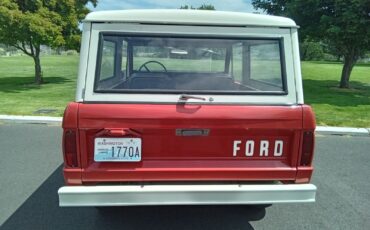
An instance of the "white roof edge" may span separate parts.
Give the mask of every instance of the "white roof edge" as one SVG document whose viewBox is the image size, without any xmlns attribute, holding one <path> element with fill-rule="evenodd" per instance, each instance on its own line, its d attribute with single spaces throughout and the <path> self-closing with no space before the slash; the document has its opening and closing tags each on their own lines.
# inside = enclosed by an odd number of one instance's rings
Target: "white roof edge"
<svg viewBox="0 0 370 230">
<path fill-rule="evenodd" d="M 124 10 L 102 11 L 92 12 L 87 15 L 84 21 L 87 22 L 116 22 L 139 23 L 164 24 L 198 25 L 208 25 L 231 26 L 253 26 L 276 27 L 297 27 L 296 23 L 291 19 L 283 17 L 248 13 L 221 11 L 195 10 L 165 9 L 149 9 L 147 10 Z"/>
</svg>

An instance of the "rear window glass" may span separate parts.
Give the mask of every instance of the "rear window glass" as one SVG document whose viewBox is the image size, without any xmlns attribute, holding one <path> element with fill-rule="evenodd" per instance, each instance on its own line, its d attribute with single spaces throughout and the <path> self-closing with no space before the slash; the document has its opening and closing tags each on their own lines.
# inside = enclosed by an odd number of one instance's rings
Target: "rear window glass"
<svg viewBox="0 0 370 230">
<path fill-rule="evenodd" d="M 114 77 L 114 72 L 115 54 L 116 50 L 114 42 L 106 41 L 104 41 L 101 59 L 100 77 L 100 80 L 104 80 L 109 78 Z"/>
<path fill-rule="evenodd" d="M 102 34 L 100 38 L 95 85 L 95 92 L 107 93 L 111 92 L 118 93 L 185 93 L 190 92 L 201 93 L 234 94 L 273 93 L 281 94 L 285 92 L 284 81 L 284 71 L 282 59 L 281 39 L 243 39 L 162 37 L 107 35 Z"/>
</svg>

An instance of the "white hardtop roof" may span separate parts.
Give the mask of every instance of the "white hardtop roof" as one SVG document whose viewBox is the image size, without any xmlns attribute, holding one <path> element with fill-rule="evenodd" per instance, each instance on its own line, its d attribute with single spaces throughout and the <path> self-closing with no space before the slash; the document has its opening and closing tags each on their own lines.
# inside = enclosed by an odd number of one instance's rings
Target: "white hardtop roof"
<svg viewBox="0 0 370 230">
<path fill-rule="evenodd" d="M 120 22 L 137 23 L 160 24 L 170 24 L 193 25 L 208 25 L 231 26 L 253 26 L 276 27 L 297 27 L 294 21 L 288 18 L 275 16 L 247 13 L 220 11 L 201 10 L 161 9 L 152 9 L 148 10 L 125 10 L 103 11 L 92 12 L 87 15 L 84 21 L 89 22 Z"/>
</svg>

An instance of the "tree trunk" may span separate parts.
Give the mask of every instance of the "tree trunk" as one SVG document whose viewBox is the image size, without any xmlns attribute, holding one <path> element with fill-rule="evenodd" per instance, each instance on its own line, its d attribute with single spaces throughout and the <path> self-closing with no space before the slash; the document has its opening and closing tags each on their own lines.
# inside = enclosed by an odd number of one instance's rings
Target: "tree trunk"
<svg viewBox="0 0 370 230">
<path fill-rule="evenodd" d="M 41 67 L 40 56 L 40 47 L 35 47 L 35 52 L 33 57 L 35 66 L 35 83 L 39 85 L 43 83 L 43 75 Z"/>
<path fill-rule="evenodd" d="M 342 88 L 349 88 L 349 81 L 352 70 L 356 62 L 356 60 L 355 56 L 352 51 L 350 54 L 344 55 L 344 65 L 342 71 L 340 85 L 339 87 Z"/>
</svg>

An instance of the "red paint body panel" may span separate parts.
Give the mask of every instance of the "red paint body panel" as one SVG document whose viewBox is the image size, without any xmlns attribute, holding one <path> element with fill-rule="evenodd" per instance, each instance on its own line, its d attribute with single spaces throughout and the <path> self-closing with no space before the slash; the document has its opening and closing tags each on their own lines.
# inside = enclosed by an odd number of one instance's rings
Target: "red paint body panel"
<svg viewBox="0 0 370 230">
<path fill-rule="evenodd" d="M 274 180 L 296 181 L 311 177 L 312 168 L 305 168 L 297 172 L 301 145 L 303 127 L 310 130 L 315 128 L 314 118 L 312 112 L 308 106 L 269 106 L 221 105 L 175 105 L 153 104 L 94 104 L 72 103 L 67 109 L 78 110 L 78 115 L 73 112 L 66 112 L 63 124 L 63 129 L 72 128 L 78 125 L 78 152 L 81 183 L 107 182 L 144 181 L 242 181 Z M 112 137 L 110 136 L 140 137 L 142 141 L 142 160 L 138 162 L 94 162 L 94 138 L 99 137 Z M 182 136 L 176 135 L 176 129 L 209 129 L 208 135 L 202 136 Z M 65 175 L 67 184 L 78 184 L 78 172 L 65 169 Z M 245 143 L 248 139 L 254 141 L 254 149 L 253 156 L 245 156 Z M 280 140 L 284 143 L 281 156 L 273 156 L 275 140 Z M 261 141 L 269 141 L 267 156 L 259 153 Z M 233 157 L 233 145 L 236 140 L 241 141 L 237 155 Z"/>
<path fill-rule="evenodd" d="M 309 131 L 314 131 L 316 127 L 316 122 L 314 113 L 311 107 L 307 105 L 303 105 L 302 107 L 303 111 L 303 129 Z"/>
<path fill-rule="evenodd" d="M 306 183 L 310 182 L 311 176 L 312 176 L 313 168 L 312 166 L 299 166 L 297 169 L 297 173 L 295 183 Z"/>
<path fill-rule="evenodd" d="M 62 127 L 64 129 L 74 129 L 78 128 L 78 108 L 80 104 L 78 103 L 73 103 L 73 102 L 68 104 L 64 112 Z"/>
</svg>

